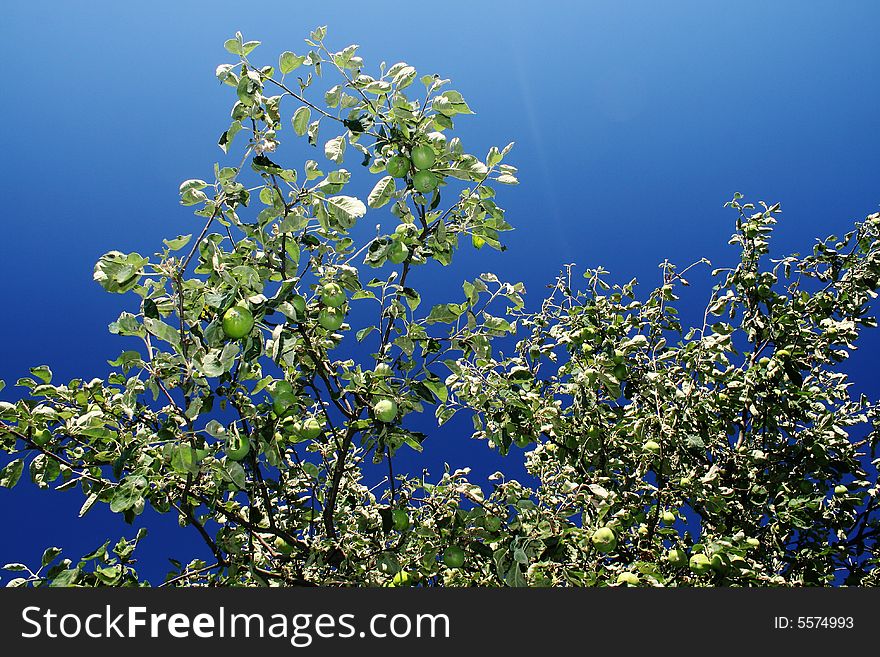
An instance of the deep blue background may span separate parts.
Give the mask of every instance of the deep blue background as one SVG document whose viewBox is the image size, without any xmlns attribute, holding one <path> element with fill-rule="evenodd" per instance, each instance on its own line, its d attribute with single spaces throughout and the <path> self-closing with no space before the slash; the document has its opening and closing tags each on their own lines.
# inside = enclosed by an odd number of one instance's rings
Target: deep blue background
<svg viewBox="0 0 880 657">
<path fill-rule="evenodd" d="M 420 70 L 450 77 L 478 114 L 457 122 L 467 149 L 482 155 L 490 145 L 518 141 L 510 161 L 520 167 L 522 184 L 498 194 L 516 231 L 508 236 L 506 254 L 465 249 L 441 279 L 430 280 L 435 295 L 459 295 L 461 281 L 487 270 L 526 283 L 533 307 L 563 262 L 608 267 L 622 282 L 636 275 L 648 286 L 658 282 L 657 264 L 666 258 L 684 265 L 705 255 L 717 265 L 730 263 L 735 254 L 726 244 L 734 215 L 720 206 L 739 190 L 752 200 L 782 201 L 784 216 L 772 252 L 808 249 L 815 237 L 841 231 L 876 208 L 880 199 L 880 58 L 875 47 L 880 4 L 873 2 L 593 2 L 298 3 L 284 2 L 32 2 L 6 2 L 0 30 L 0 57 L 4 72 L 0 170 L 4 223 L 0 260 L 3 300 L 0 328 L 0 377 L 11 383 L 34 364 L 50 363 L 58 380 L 106 375 L 106 360 L 130 345 L 105 330 L 130 300 L 106 294 L 91 279 L 93 262 L 108 249 L 152 253 L 166 237 L 200 230 L 199 221 L 178 205 L 177 184 L 188 177 L 210 178 L 212 163 L 222 157 L 215 140 L 227 126 L 232 91 L 214 80 L 214 66 L 231 59 L 221 44 L 237 30 L 264 43 L 254 57 L 272 64 L 281 50 L 305 51 L 302 40 L 315 25 L 330 24 L 329 44 L 359 43 L 367 64 L 405 60 Z M 62 545 L 74 557 L 130 529 L 102 508 L 77 521 L 81 495 L 43 493 L 26 484 L 0 494 L 4 540 L 0 541 L 0 562 L 34 559 L 45 545 Z M 479 479 L 500 465 L 484 445 L 468 441 L 459 422 L 428 442 L 428 462 L 473 467 Z M 193 531 L 179 531 L 170 516 L 151 524 L 143 570 L 158 580 L 165 571 L 165 556 L 187 557 L 202 547 Z M 878 339 L 865 339 L 860 362 L 850 367 L 854 378 L 876 399 L 880 388 L 875 379 Z M 694 315 L 708 290 L 693 290 L 683 303 L 686 318 Z"/>
</svg>

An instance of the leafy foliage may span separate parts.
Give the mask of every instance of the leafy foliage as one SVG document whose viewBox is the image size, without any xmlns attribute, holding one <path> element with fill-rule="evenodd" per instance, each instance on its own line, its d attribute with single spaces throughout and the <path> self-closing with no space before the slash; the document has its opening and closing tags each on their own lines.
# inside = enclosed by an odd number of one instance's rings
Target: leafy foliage
<svg viewBox="0 0 880 657">
<path fill-rule="evenodd" d="M 449 266 L 462 241 L 502 250 L 501 234 L 510 228 L 496 199 L 495 184 L 516 184 L 516 168 L 505 162 L 512 144 L 478 158 L 452 135 L 457 117 L 474 113 L 460 94 L 438 75 L 421 76 L 404 61 L 369 74 L 354 45 L 332 52 L 321 27 L 309 35 L 306 54 L 282 53 L 277 68 L 251 62 L 258 43 L 237 35 L 224 46 L 238 61 L 217 67 L 217 79 L 235 90 L 231 124 L 218 141 L 224 154 L 242 148 L 238 166 L 214 165 L 213 180 L 183 181 L 179 198 L 204 222 L 200 234 L 170 238 L 153 257 L 110 251 L 95 266 L 95 280 L 109 292 L 137 294 L 141 312 L 123 312 L 109 330 L 138 342 L 113 361 L 109 378 L 53 384 L 48 366 L 17 382 L 28 391 L 18 403 L 0 402 L 0 449 L 12 456 L 0 473 L 0 486 L 13 488 L 27 469 L 35 485 L 83 492 L 82 515 L 101 502 L 130 522 L 149 505 L 199 532 L 214 560 L 175 561 L 165 585 L 706 585 L 875 584 L 877 404 L 855 394 L 841 369 L 861 329 L 876 324 L 867 314 L 880 274 L 877 214 L 843 237 L 818 242 L 809 256 L 769 260 L 769 240 L 780 208 L 732 201 L 740 263 L 717 271 L 702 326 L 685 329 L 674 307 L 688 271 L 664 262 L 662 284 L 640 299 L 634 282 L 614 286 L 603 269 L 588 270 L 580 287 L 567 266 L 537 313 L 526 310 L 523 286 L 486 274 L 462 284 L 462 296 L 427 308 L 411 282 L 417 268 L 432 262 Z M 440 425 L 459 412 L 473 417 L 474 435 L 504 454 L 523 454 L 533 487 L 496 473 L 487 489 L 468 480 L 469 470 L 447 470 L 438 479 L 394 473 L 393 458 L 400 449 L 420 450 L 426 436 L 408 428 L 407 416 L 433 410 Z M 37 570 L 10 563 L 6 569 L 28 573 L 11 585 L 142 585 L 131 558 L 144 533 L 73 561 L 50 547 Z M 295 169 L 281 163 L 285 129 L 317 154 Z M 348 191 L 353 160 L 375 177 L 365 201 Z M 395 226 L 369 235 L 361 224 L 369 212 L 388 207 Z M 388 465 L 389 475 L 377 482 L 369 462 Z"/>
</svg>

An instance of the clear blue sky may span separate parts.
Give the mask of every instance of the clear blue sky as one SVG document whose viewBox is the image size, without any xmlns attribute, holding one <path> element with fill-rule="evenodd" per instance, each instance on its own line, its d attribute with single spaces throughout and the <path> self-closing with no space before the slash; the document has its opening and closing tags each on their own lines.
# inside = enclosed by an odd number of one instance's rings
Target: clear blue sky
<svg viewBox="0 0 880 657">
<path fill-rule="evenodd" d="M 647 285 L 658 281 L 657 264 L 665 258 L 684 264 L 706 255 L 716 264 L 729 263 L 735 255 L 726 244 L 734 216 L 720 206 L 738 190 L 753 200 L 782 201 L 785 218 L 774 243 L 774 254 L 809 248 L 814 237 L 844 230 L 880 204 L 880 60 L 876 48 L 880 6 L 877 2 L 593 2 L 297 3 L 267 0 L 257 3 L 204 2 L 29 2 L 6 2 L 0 32 L 0 56 L 5 72 L 0 169 L 5 230 L 0 249 L 3 308 L 0 324 L 0 377 L 11 383 L 35 364 L 50 363 L 59 379 L 105 375 L 106 363 L 127 345 L 105 329 L 128 301 L 106 294 L 90 278 L 98 255 L 113 248 L 151 253 L 165 237 L 199 230 L 189 210 L 178 205 L 177 186 L 182 179 L 211 176 L 211 164 L 222 156 L 215 141 L 228 124 L 229 91 L 213 79 L 214 66 L 229 59 L 221 44 L 237 30 L 263 42 L 262 55 L 270 62 L 283 50 L 303 51 L 302 39 L 315 25 L 329 24 L 332 44 L 358 43 L 367 62 L 406 60 L 421 70 L 452 78 L 478 115 L 458 122 L 460 135 L 471 150 L 483 154 L 490 145 L 518 142 L 511 160 L 520 167 L 522 184 L 499 196 L 516 231 L 507 237 L 507 253 L 463 252 L 442 280 L 431 280 L 437 294 L 457 294 L 462 280 L 487 270 L 526 283 L 533 305 L 563 262 L 605 266 L 623 280 L 636 276 Z M 43 547 L 56 543 L 78 555 L 131 528 L 101 509 L 76 522 L 79 494 L 50 494 L 22 485 L 13 492 L 0 491 L 5 540 L 0 543 L 0 561 L 34 560 Z M 500 465 L 484 446 L 466 441 L 459 423 L 428 443 L 428 460 L 487 473 Z M 145 571 L 160 579 L 167 556 L 187 557 L 189 545 L 201 550 L 196 535 L 177 531 L 169 518 L 161 522 L 145 547 Z M 873 397 L 880 393 L 875 375 L 879 340 L 865 339 L 862 361 L 851 373 Z M 706 293 L 697 289 L 683 308 L 694 312 Z"/>
</svg>

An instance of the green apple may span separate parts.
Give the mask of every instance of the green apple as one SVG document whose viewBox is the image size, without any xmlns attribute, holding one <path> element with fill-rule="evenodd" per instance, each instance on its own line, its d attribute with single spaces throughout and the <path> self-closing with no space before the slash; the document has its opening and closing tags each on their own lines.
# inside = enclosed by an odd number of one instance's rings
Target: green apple
<svg viewBox="0 0 880 657">
<path fill-rule="evenodd" d="M 426 170 L 422 170 L 417 172 L 413 177 L 413 187 L 419 192 L 424 194 L 432 192 L 438 186 L 438 179 L 436 175 L 431 172 Z"/>
<path fill-rule="evenodd" d="M 601 527 L 594 532 L 591 538 L 593 544 L 600 553 L 607 553 L 612 551 L 616 548 L 617 540 L 613 530 L 608 527 Z"/>
<path fill-rule="evenodd" d="M 345 315 L 344 311 L 338 308 L 332 307 L 325 307 L 320 310 L 318 317 L 318 322 L 320 326 L 329 331 L 335 331 L 341 327 L 344 321 Z"/>
<path fill-rule="evenodd" d="M 614 376 L 618 381 L 622 381 L 627 379 L 628 371 L 626 365 L 622 363 L 617 363 L 614 367 L 612 371 Z"/>
<path fill-rule="evenodd" d="M 320 293 L 322 303 L 329 307 L 338 308 L 342 306 L 346 300 L 346 295 L 344 289 L 337 283 L 331 282 L 322 286 Z"/>
<path fill-rule="evenodd" d="M 390 423 L 396 418 L 398 410 L 397 404 L 393 400 L 385 398 L 378 401 L 373 405 L 373 412 L 376 418 L 382 422 L 386 423 Z"/>
<path fill-rule="evenodd" d="M 661 451 L 661 447 L 660 444 L 653 440 L 647 440 L 643 445 L 643 450 L 654 455 L 659 455 Z"/>
<path fill-rule="evenodd" d="M 639 583 L 639 577 L 635 573 L 629 572 L 623 572 L 618 575 L 617 580 L 617 584 L 622 585 L 633 586 L 637 586 Z"/>
<path fill-rule="evenodd" d="M 661 520 L 664 524 L 669 525 L 673 524 L 676 520 L 675 514 L 669 511 L 664 511 L 661 515 Z"/>
<path fill-rule="evenodd" d="M 495 516 L 487 515 L 484 519 L 483 524 L 486 529 L 491 532 L 496 532 L 500 530 L 502 523 L 501 519 Z"/>
<path fill-rule="evenodd" d="M 688 562 L 687 554 L 680 548 L 672 548 L 667 552 L 666 557 L 667 562 L 674 567 L 679 568 L 686 566 Z"/>
<path fill-rule="evenodd" d="M 227 337 L 237 340 L 249 334 L 254 325 L 254 318 L 249 309 L 241 305 L 230 307 L 224 314 L 222 320 L 222 328 Z"/>
<path fill-rule="evenodd" d="M 294 551 L 294 547 L 288 543 L 285 539 L 278 535 L 274 540 L 273 544 L 277 552 L 283 555 L 290 555 Z"/>
<path fill-rule="evenodd" d="M 49 443 L 53 436 L 51 432 L 44 428 L 35 431 L 32 437 L 32 442 L 36 445 L 42 447 Z"/>
<path fill-rule="evenodd" d="M 228 434 L 226 439 L 225 450 L 227 456 L 230 460 L 239 461 L 243 459 L 250 451 L 250 445 L 248 439 L 236 433 Z"/>
<path fill-rule="evenodd" d="M 420 145 L 413 148 L 411 154 L 412 163 L 419 170 L 429 169 L 435 162 L 435 154 L 433 148 L 427 145 Z"/>
<path fill-rule="evenodd" d="M 413 582 L 413 579 L 407 571 L 401 570 L 393 576 L 391 581 L 391 585 L 395 587 L 412 586 Z"/>
<path fill-rule="evenodd" d="M 691 556 L 689 563 L 690 568 L 695 574 L 702 575 L 708 573 L 711 568 L 710 561 L 706 554 L 698 553 Z"/>
<path fill-rule="evenodd" d="M 746 544 L 748 545 L 752 548 L 756 548 L 760 547 L 761 543 L 759 539 L 751 537 L 747 538 L 746 539 Z"/>
<path fill-rule="evenodd" d="M 410 526 L 410 520 L 407 511 L 403 509 L 394 509 L 392 512 L 392 521 L 394 529 L 401 532 L 406 531 Z"/>
<path fill-rule="evenodd" d="M 840 484 L 834 487 L 834 494 L 840 496 L 847 495 L 849 491 L 847 485 Z"/>
<path fill-rule="evenodd" d="M 313 440 L 323 433 L 324 427 L 315 417 L 309 417 L 296 427 L 296 431 L 303 440 Z"/>
<path fill-rule="evenodd" d="M 410 256 L 410 250 L 408 246 L 402 242 L 394 239 L 388 247 L 386 252 L 389 260 L 394 264 L 401 264 Z"/>
<path fill-rule="evenodd" d="M 404 178 L 410 170 L 411 162 L 405 157 L 400 155 L 396 155 L 388 159 L 386 166 L 386 170 L 389 175 L 396 178 Z"/>
<path fill-rule="evenodd" d="M 447 567 L 457 569 L 463 566 L 465 558 L 465 554 L 461 547 L 455 545 L 451 545 L 445 549 L 443 555 L 443 559 L 444 563 Z"/>
</svg>

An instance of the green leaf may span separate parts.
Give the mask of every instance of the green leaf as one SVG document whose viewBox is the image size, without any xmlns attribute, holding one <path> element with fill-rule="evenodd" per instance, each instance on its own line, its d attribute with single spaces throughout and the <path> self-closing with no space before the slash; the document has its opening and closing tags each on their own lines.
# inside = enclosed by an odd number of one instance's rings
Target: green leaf
<svg viewBox="0 0 880 657">
<path fill-rule="evenodd" d="M 192 234 L 188 234 L 179 236 L 173 239 L 164 239 L 163 242 L 170 251 L 176 251 L 182 248 L 188 244 L 192 238 Z"/>
<path fill-rule="evenodd" d="M 46 455 L 41 453 L 32 461 L 29 468 L 32 481 L 40 488 L 46 488 L 59 477 L 61 473 L 60 466 L 56 460 Z"/>
<path fill-rule="evenodd" d="M 111 498 L 110 506 L 110 510 L 115 513 L 123 512 L 133 507 L 143 496 L 142 491 L 146 488 L 147 484 L 146 480 L 142 475 L 127 476 L 120 485 L 116 487 Z"/>
<path fill-rule="evenodd" d="M 0 487 L 11 488 L 15 486 L 20 479 L 24 465 L 24 460 L 20 458 L 12 461 L 0 470 Z"/>
<path fill-rule="evenodd" d="M 377 329 L 377 327 L 372 325 L 365 328 L 358 330 L 356 334 L 356 338 L 358 342 L 362 342 L 368 335 Z"/>
<path fill-rule="evenodd" d="M 448 390 L 444 383 L 437 379 L 425 379 L 422 383 L 438 398 L 440 402 L 445 402 L 448 397 Z"/>
<path fill-rule="evenodd" d="M 169 325 L 157 319 L 146 317 L 144 320 L 144 325 L 149 333 L 158 338 L 172 345 L 179 350 L 181 345 L 179 331 L 174 329 Z"/>
<path fill-rule="evenodd" d="M 440 304 L 434 306 L 431 310 L 429 315 L 425 321 L 430 324 L 437 323 L 451 323 L 456 321 L 463 311 L 458 304 Z"/>
<path fill-rule="evenodd" d="M 242 50 L 244 55 L 246 56 L 258 46 L 262 43 L 259 41 L 249 41 L 242 44 Z"/>
<path fill-rule="evenodd" d="M 52 587 L 69 587 L 74 585 L 77 581 L 81 572 L 79 568 L 64 570 L 53 579 L 49 586 Z"/>
<path fill-rule="evenodd" d="M 45 566 L 52 562 L 57 556 L 61 554 L 62 549 L 58 547 L 48 547 L 44 552 L 42 556 L 41 561 L 42 566 Z"/>
<path fill-rule="evenodd" d="M 227 154 L 228 149 L 237 133 L 243 128 L 242 122 L 235 120 L 225 132 L 221 136 L 218 142 L 219 147 Z"/>
<path fill-rule="evenodd" d="M 403 89 L 409 86 L 415 80 L 417 73 L 416 69 L 414 67 L 405 65 L 397 71 L 393 78 L 393 84 L 397 85 L 399 89 Z"/>
<path fill-rule="evenodd" d="M 311 115 L 310 107 L 302 106 L 295 111 L 292 120 L 292 125 L 295 133 L 299 136 L 304 136 L 307 132 Z"/>
<path fill-rule="evenodd" d="M 199 471 L 198 459 L 196 457 L 195 449 L 190 445 L 177 445 L 172 448 L 171 465 L 174 470 L 181 474 L 197 474 Z"/>
<path fill-rule="evenodd" d="M 240 490 L 245 490 L 247 482 L 246 474 L 243 468 L 238 462 L 226 459 L 224 462 L 219 463 L 218 466 L 223 477 L 227 481 L 234 484 Z"/>
<path fill-rule="evenodd" d="M 366 206 L 357 198 L 349 196 L 335 196 L 327 199 L 327 203 L 328 207 L 333 214 L 339 218 L 352 222 L 356 219 L 362 217 L 366 214 Z"/>
<path fill-rule="evenodd" d="M 52 377 L 52 372 L 50 368 L 46 365 L 42 365 L 36 367 L 30 368 L 30 372 L 35 376 L 40 379 L 46 384 L 51 383 Z"/>
<path fill-rule="evenodd" d="M 309 125 L 307 132 L 309 144 L 313 146 L 317 146 L 317 143 L 319 131 L 320 119 L 312 122 Z"/>
<path fill-rule="evenodd" d="M 343 162 L 345 150 L 345 139 L 341 136 L 337 136 L 327 141 L 324 146 L 324 152 L 326 158 L 338 164 Z"/>
<path fill-rule="evenodd" d="M 225 40 L 224 45 L 225 49 L 232 54 L 240 56 L 244 54 L 241 42 L 235 38 Z"/>
<path fill-rule="evenodd" d="M 284 51 L 279 58 L 279 67 L 283 75 L 289 73 L 301 66 L 304 62 L 306 58 L 305 56 L 298 56 L 289 51 Z"/>
<path fill-rule="evenodd" d="M 130 291 L 138 285 L 140 278 L 143 274 L 143 267 L 150 261 L 136 253 L 125 254 L 118 251 L 110 251 L 100 258 L 94 269 L 93 279 L 103 286 L 110 293 L 124 293 Z"/>
<path fill-rule="evenodd" d="M 388 203 L 396 190 L 396 186 L 393 177 L 389 176 L 385 176 L 376 183 L 368 197 L 368 206 L 375 209 L 382 207 Z"/>
<path fill-rule="evenodd" d="M 5 570 L 15 572 L 29 571 L 28 567 L 24 564 L 16 562 L 8 563 L 2 566 L 2 569 Z"/>
</svg>

